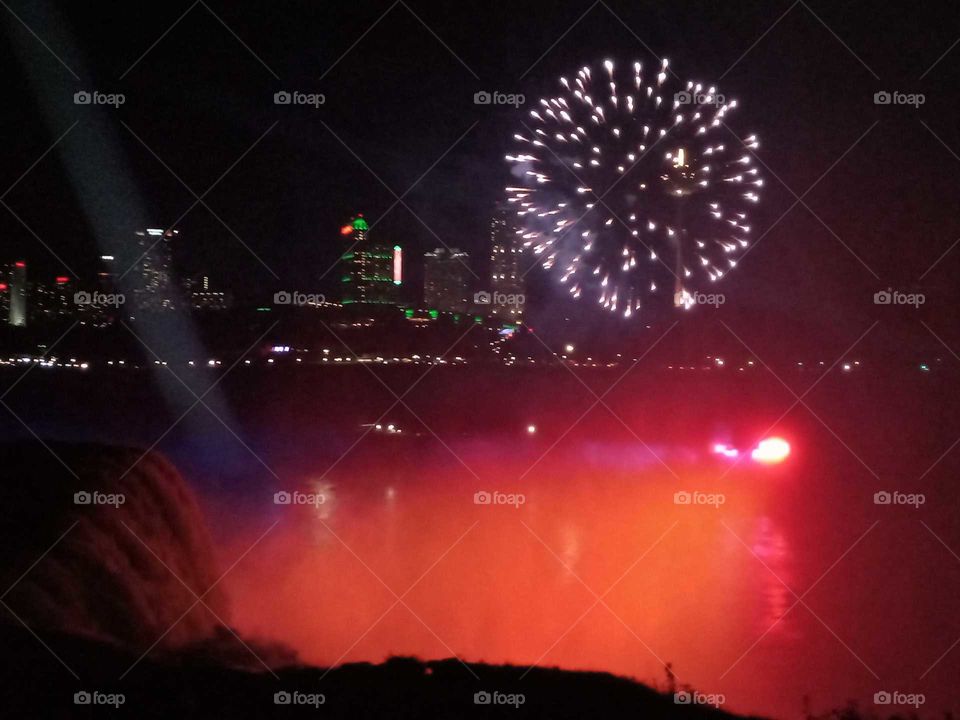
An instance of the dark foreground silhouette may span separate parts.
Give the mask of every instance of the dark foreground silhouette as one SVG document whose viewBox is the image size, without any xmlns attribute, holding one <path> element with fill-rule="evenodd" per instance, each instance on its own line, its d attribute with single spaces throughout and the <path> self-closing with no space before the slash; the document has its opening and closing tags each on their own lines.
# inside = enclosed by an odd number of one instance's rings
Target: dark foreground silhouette
<svg viewBox="0 0 960 720">
<path fill-rule="evenodd" d="M 0 594 L 0 718 L 134 717 L 139 718 L 253 718 L 303 716 L 350 718 L 460 718 L 468 715 L 560 718 L 669 717 L 733 717 L 681 694 L 679 704 L 671 688 L 664 693 L 610 674 L 463 663 L 455 659 L 428 662 L 398 657 L 379 665 L 356 663 L 330 669 L 302 666 L 288 649 L 238 636 L 230 626 L 229 602 L 220 592 L 208 592 L 218 577 L 211 540 L 193 494 L 174 467 L 160 455 L 129 448 L 81 445 L 27 443 L 0 446 Z"/>
<path fill-rule="evenodd" d="M 521 679 L 527 668 L 478 664 L 462 665 L 458 660 L 422 661 L 410 658 L 393 658 L 380 665 L 361 663 L 343 665 L 330 671 L 305 666 L 256 672 L 233 669 L 204 655 L 203 650 L 179 652 L 176 656 L 144 658 L 130 670 L 137 656 L 100 642 L 64 635 L 44 636 L 49 651 L 25 629 L 4 625 L 0 632 L 3 650 L 0 704 L 7 718 L 133 717 L 142 718 L 244 718 L 291 717 L 388 718 L 534 717 L 551 718 L 730 718 L 737 717 L 704 705 L 676 704 L 673 693 L 661 693 L 646 686 L 605 673 L 574 672 L 536 668 Z M 76 699 L 91 699 L 91 705 L 76 704 Z"/>
</svg>

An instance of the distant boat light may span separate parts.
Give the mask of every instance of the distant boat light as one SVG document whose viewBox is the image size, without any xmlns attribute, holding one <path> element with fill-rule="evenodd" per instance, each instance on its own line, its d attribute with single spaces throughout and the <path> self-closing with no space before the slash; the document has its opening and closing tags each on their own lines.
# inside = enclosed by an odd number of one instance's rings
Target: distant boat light
<svg viewBox="0 0 960 720">
<path fill-rule="evenodd" d="M 755 461 L 768 464 L 774 464 L 782 462 L 790 453 L 790 445 L 786 440 L 776 437 L 763 439 L 751 453 L 751 458 Z"/>
<path fill-rule="evenodd" d="M 730 447 L 722 443 L 716 443 L 713 447 L 713 452 L 728 458 L 737 458 L 740 452 L 735 448 Z"/>
</svg>

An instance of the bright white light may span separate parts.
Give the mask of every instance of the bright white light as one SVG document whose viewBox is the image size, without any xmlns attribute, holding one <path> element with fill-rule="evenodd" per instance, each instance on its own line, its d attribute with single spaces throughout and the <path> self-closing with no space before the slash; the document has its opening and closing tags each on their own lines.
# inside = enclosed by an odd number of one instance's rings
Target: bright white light
<svg viewBox="0 0 960 720">
<path fill-rule="evenodd" d="M 786 440 L 777 437 L 763 439 L 752 452 L 750 457 L 755 461 L 770 464 L 779 463 L 786 459 L 790 452 L 790 445 Z"/>
<path fill-rule="evenodd" d="M 728 458 L 737 458 L 740 452 L 735 448 L 730 447 L 722 443 L 716 443 L 713 447 L 713 452 L 724 456 Z"/>
<path fill-rule="evenodd" d="M 527 433 L 531 435 L 535 434 L 537 430 L 536 426 L 532 424 L 531 424 L 527 426 Z"/>
</svg>

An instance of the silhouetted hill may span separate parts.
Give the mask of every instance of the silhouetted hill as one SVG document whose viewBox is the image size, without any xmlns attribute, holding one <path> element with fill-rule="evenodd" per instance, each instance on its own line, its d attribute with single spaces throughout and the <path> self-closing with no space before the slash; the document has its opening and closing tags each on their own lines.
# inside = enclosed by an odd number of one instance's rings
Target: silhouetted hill
<svg viewBox="0 0 960 720">
<path fill-rule="evenodd" d="M 365 663 L 347 664 L 331 670 L 309 667 L 292 667 L 275 671 L 250 672 L 228 668 L 188 652 L 135 662 L 138 656 L 94 641 L 63 635 L 49 635 L 42 638 L 48 649 L 24 628 L 5 625 L 1 631 L 3 679 L 0 700 L 6 718 L 136 717 L 141 718 L 255 718 L 305 716 L 345 718 L 457 718 L 468 717 L 619 718 L 667 718 L 716 720 L 737 717 L 706 706 L 675 704 L 674 697 L 629 680 L 604 673 L 535 668 L 525 675 L 526 667 L 460 663 L 457 659 L 422 661 L 411 658 L 393 658 L 379 665 Z M 125 702 L 120 707 L 76 705 L 75 692 L 123 693 Z M 324 695 L 323 705 L 291 707 L 274 703 L 274 695 L 279 692 Z M 523 705 L 476 705 L 473 700 L 477 692 L 523 694 Z"/>
</svg>

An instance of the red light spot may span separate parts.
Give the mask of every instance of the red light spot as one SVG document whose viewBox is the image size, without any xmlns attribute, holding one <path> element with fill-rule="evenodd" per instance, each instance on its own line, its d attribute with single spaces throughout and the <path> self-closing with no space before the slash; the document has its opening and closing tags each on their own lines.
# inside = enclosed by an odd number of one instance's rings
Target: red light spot
<svg viewBox="0 0 960 720">
<path fill-rule="evenodd" d="M 341 227 L 340 231 L 342 235 L 348 235 L 352 233 L 353 229 L 352 225 L 348 224 Z"/>
<path fill-rule="evenodd" d="M 5 291 L 8 289 L 8 285 L 5 283 L 0 283 L 0 291 Z"/>
<path fill-rule="evenodd" d="M 58 276 L 55 280 L 57 284 L 64 284 L 69 282 L 70 278 L 66 276 Z"/>
<path fill-rule="evenodd" d="M 15 267 L 20 268 L 24 268 L 26 267 L 26 263 L 22 261 L 19 261 L 15 262 Z"/>
</svg>

